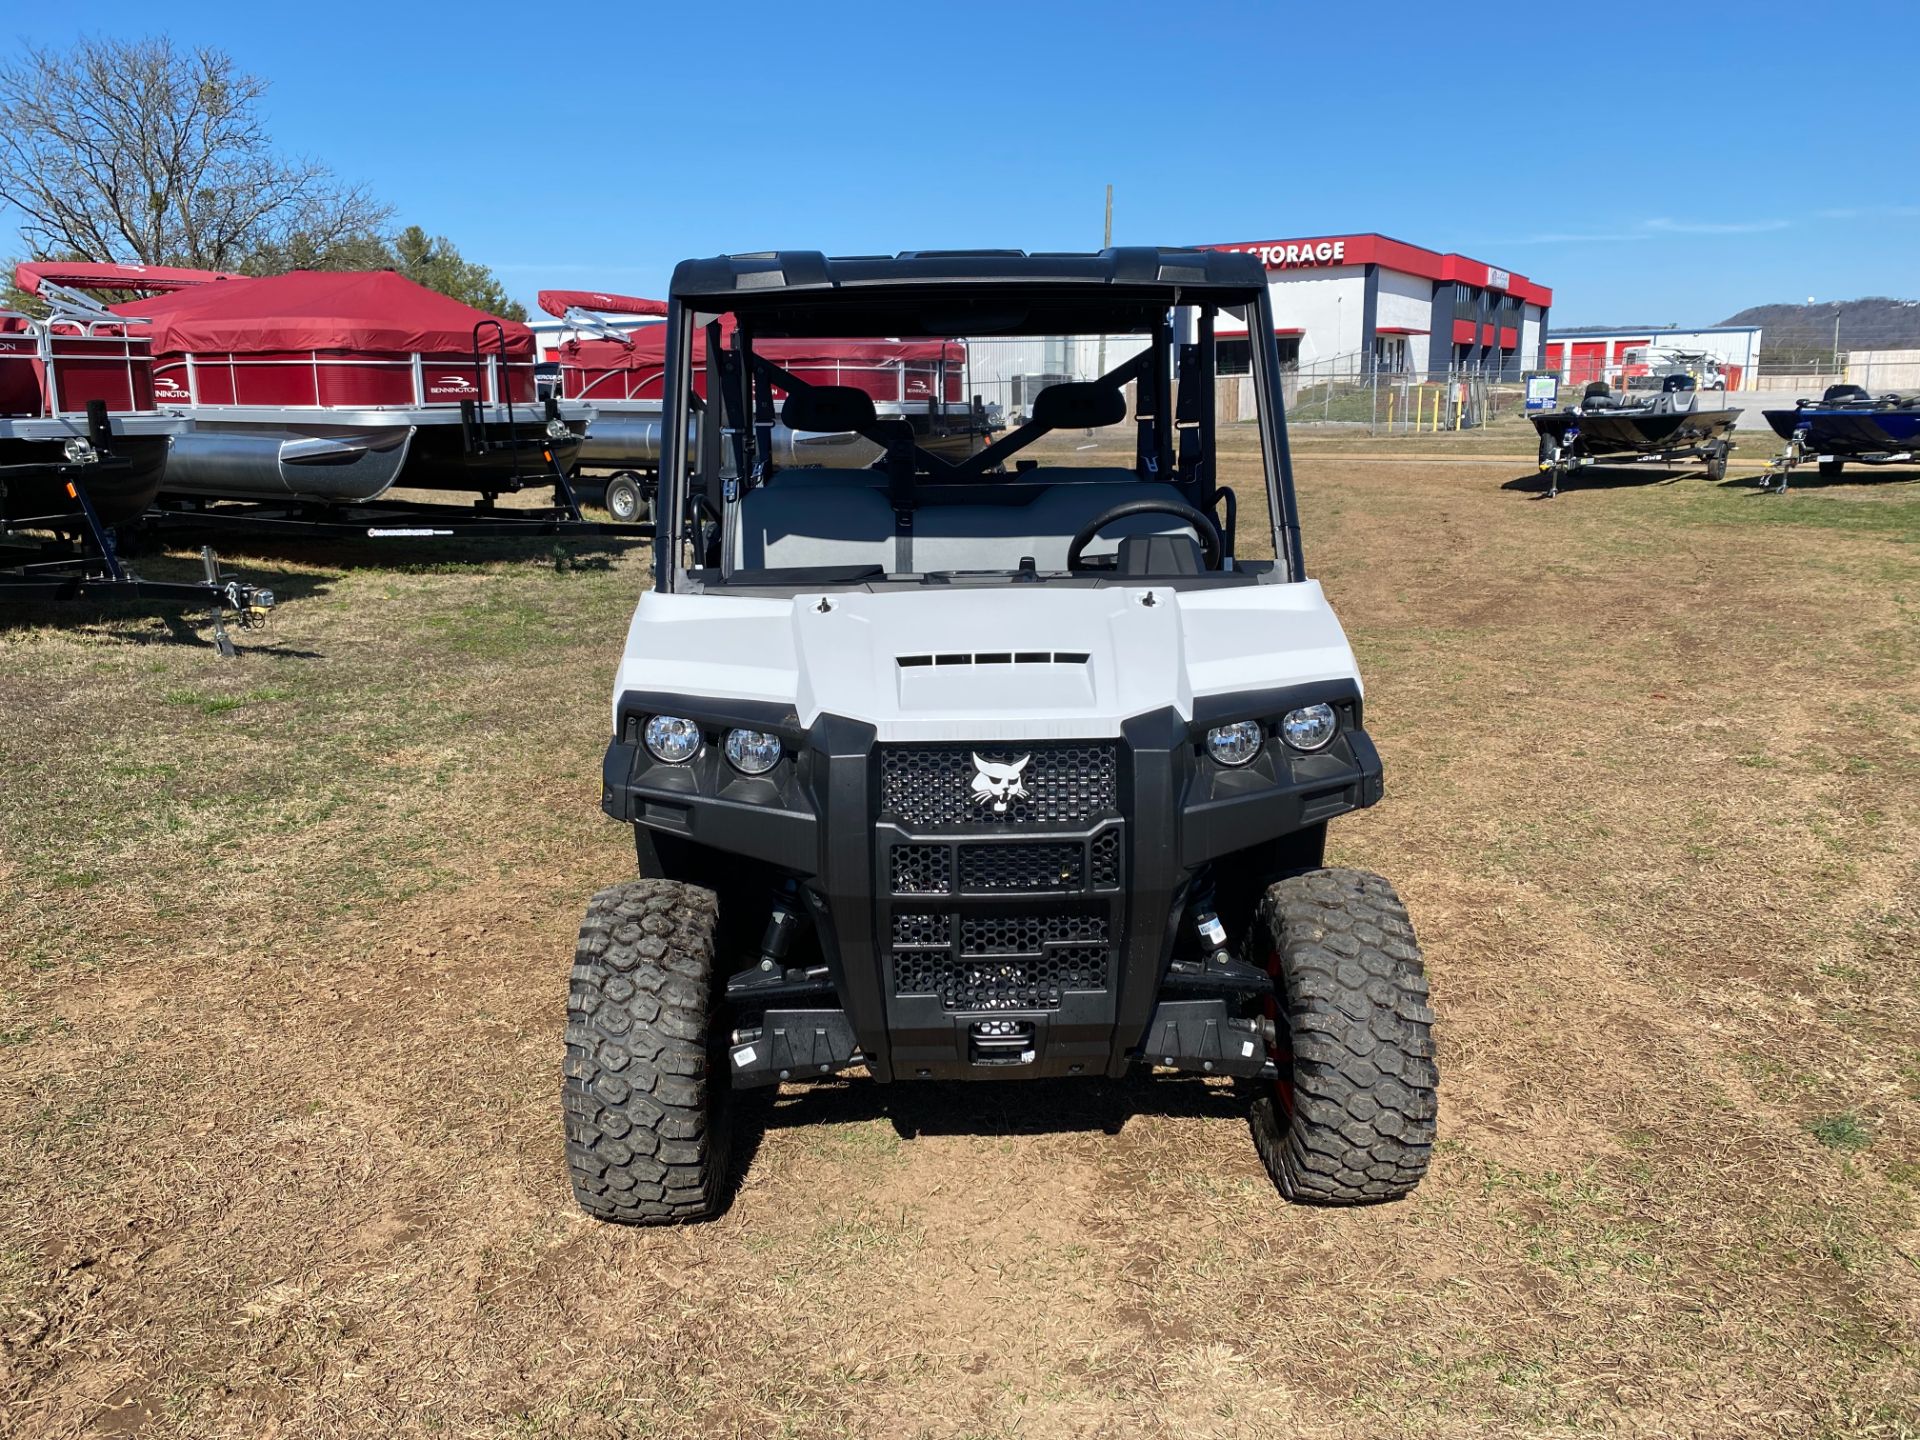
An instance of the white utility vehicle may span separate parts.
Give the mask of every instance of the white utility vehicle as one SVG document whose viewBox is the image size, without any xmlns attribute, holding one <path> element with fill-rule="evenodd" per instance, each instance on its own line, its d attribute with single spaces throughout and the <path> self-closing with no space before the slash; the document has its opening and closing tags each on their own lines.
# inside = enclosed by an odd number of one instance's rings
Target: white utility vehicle
<svg viewBox="0 0 1920 1440">
<path fill-rule="evenodd" d="M 594 1216 L 634 1224 L 700 1219 L 725 1205 L 733 1092 L 863 1070 L 877 1083 L 1109 1076 L 1155 1067 L 1232 1080 L 1248 1092 L 1254 1141 L 1282 1192 L 1299 1201 L 1348 1205 L 1402 1197 L 1424 1174 L 1434 1136 L 1437 1086 L 1426 981 L 1408 914 L 1385 879 L 1323 864 L 1327 821 L 1380 800 L 1383 779 L 1349 642 L 1303 560 L 1265 276 L 1254 256 L 1194 250 L 1115 249 L 1096 254 L 933 252 L 841 259 L 788 251 L 684 262 L 671 281 L 655 586 L 638 603 L 616 680 L 601 804 L 636 834 L 639 875 L 592 898 L 572 971 L 563 1089 L 567 1150 L 577 1199 Z M 960 461 L 927 452 L 860 389 L 809 384 L 754 352 L 763 339 L 1063 338 L 1125 358 L 1097 378 L 1056 382 L 1035 396 L 1024 423 Z M 882 452 L 867 469 L 778 468 L 768 439 L 775 427 L 864 436 Z M 1216 335 L 1251 334 L 1257 424 L 1216 420 Z"/>
</svg>

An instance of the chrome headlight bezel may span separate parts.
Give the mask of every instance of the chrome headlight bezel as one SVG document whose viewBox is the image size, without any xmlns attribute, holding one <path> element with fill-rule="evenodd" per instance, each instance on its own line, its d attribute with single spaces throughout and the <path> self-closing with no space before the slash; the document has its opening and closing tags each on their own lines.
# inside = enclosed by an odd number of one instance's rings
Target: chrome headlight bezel
<svg viewBox="0 0 1920 1440">
<path fill-rule="evenodd" d="M 780 737 L 773 733 L 742 727 L 729 730 L 724 741 L 724 752 L 730 765 L 741 774 L 753 777 L 763 776 L 772 771 L 782 757 L 784 748 Z"/>
<path fill-rule="evenodd" d="M 698 723 L 684 717 L 665 714 L 656 714 L 648 718 L 643 728 L 643 738 L 646 749 L 655 760 L 667 765 L 685 765 L 699 755 L 703 741 Z"/>
<path fill-rule="evenodd" d="M 1339 715 L 1331 704 L 1320 702 L 1288 711 L 1281 721 L 1280 734 L 1289 747 L 1309 754 L 1324 749 L 1339 733 Z"/>
<path fill-rule="evenodd" d="M 1205 746 L 1208 754 L 1215 763 L 1227 768 L 1241 768 L 1253 762 L 1260 754 L 1266 738 L 1263 726 L 1258 721 L 1244 720 L 1213 727 L 1208 730 L 1205 737 Z"/>
</svg>

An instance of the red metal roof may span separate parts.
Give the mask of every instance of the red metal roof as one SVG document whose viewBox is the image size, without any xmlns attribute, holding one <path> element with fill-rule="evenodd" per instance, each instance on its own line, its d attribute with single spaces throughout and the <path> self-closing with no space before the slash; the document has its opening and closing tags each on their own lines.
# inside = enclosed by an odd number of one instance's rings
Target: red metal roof
<svg viewBox="0 0 1920 1440">
<path fill-rule="evenodd" d="M 1496 289 L 1543 308 L 1551 307 L 1552 291 L 1518 273 L 1502 270 L 1466 256 L 1436 252 L 1374 233 L 1306 237 L 1292 240 L 1244 242 L 1208 245 L 1200 248 L 1259 254 L 1269 270 L 1372 264 L 1437 281 L 1457 281 L 1479 287 Z"/>
</svg>

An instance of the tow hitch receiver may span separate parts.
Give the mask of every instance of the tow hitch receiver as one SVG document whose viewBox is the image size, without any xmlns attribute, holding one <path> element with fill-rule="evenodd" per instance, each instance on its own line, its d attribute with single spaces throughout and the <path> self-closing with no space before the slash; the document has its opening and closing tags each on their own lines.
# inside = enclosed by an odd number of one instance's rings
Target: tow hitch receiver
<svg viewBox="0 0 1920 1440">
<path fill-rule="evenodd" d="M 1007 1019 L 990 1019 L 973 1022 L 969 1034 L 969 1057 L 972 1064 L 978 1066 L 1011 1066 L 1031 1064 L 1036 1059 L 1035 1031 L 1033 1022 Z"/>
</svg>

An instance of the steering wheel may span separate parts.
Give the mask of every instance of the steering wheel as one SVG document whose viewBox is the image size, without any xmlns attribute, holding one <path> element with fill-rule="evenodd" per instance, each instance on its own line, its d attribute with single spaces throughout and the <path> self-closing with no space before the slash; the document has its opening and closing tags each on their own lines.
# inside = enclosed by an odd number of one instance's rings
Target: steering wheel
<svg viewBox="0 0 1920 1440">
<path fill-rule="evenodd" d="M 1201 545 L 1206 570 L 1216 569 L 1220 563 L 1222 548 L 1219 531 L 1212 518 L 1196 508 L 1174 499 L 1142 498 L 1115 505 L 1094 518 L 1075 534 L 1068 547 L 1066 562 L 1068 570 L 1077 569 L 1084 550 L 1103 529 L 1121 519 L 1140 514 L 1156 513 L 1174 516 L 1193 529 Z"/>
</svg>

